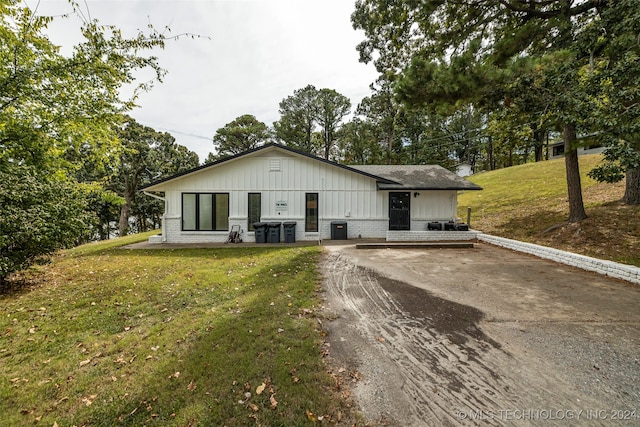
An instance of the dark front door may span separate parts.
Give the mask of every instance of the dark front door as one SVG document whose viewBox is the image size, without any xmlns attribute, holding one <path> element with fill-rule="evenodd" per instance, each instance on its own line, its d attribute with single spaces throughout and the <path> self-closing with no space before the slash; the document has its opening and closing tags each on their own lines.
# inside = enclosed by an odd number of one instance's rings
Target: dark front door
<svg viewBox="0 0 640 427">
<path fill-rule="evenodd" d="M 389 230 L 410 230 L 410 192 L 391 192 L 389 195 Z"/>
</svg>

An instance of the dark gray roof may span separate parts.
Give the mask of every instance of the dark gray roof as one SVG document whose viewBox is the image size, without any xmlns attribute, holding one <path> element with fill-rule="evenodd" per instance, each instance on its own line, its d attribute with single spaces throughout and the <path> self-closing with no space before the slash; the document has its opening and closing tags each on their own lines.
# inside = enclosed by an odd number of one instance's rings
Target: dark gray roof
<svg viewBox="0 0 640 427">
<path fill-rule="evenodd" d="M 378 188 L 381 190 L 481 190 L 482 188 L 446 169 L 437 165 L 355 165 L 349 167 L 395 182 L 391 183 L 378 182 Z"/>
</svg>

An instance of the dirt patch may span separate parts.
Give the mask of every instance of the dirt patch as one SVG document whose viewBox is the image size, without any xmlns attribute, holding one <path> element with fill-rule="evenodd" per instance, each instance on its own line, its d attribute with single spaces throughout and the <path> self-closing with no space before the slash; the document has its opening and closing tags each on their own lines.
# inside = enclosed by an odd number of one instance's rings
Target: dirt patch
<svg viewBox="0 0 640 427">
<path fill-rule="evenodd" d="M 379 283 L 382 288 L 395 298 L 408 314 L 419 322 L 423 322 L 424 327 L 433 328 L 437 333 L 445 335 L 455 344 L 464 345 L 470 339 L 490 344 L 496 348 L 500 348 L 499 344 L 486 336 L 478 327 L 478 323 L 485 316 L 481 311 L 473 307 L 456 303 L 436 296 L 424 290 L 396 280 L 390 279 L 370 271 L 366 272 L 362 274 L 369 274 Z"/>
<path fill-rule="evenodd" d="M 325 323 L 330 364 L 351 386 L 352 394 L 369 425 L 415 426 L 492 424 L 499 425 L 562 425 L 569 419 L 586 421 L 587 411 L 599 411 L 596 416 L 609 415 L 608 419 L 589 418 L 589 425 L 609 424 L 614 410 L 640 410 L 640 367 L 636 350 L 640 344 L 640 314 L 631 308 L 640 303 L 640 290 L 627 284 L 485 245 L 481 250 L 388 250 L 358 251 L 343 247 L 330 247 L 323 262 L 326 317 L 334 319 Z M 639 415 L 636 419 L 623 421 L 630 425 L 637 424 Z"/>
</svg>

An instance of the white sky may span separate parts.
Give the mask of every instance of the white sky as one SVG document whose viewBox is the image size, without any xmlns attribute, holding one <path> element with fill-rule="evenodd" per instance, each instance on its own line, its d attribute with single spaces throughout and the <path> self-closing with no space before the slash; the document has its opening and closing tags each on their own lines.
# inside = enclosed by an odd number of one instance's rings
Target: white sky
<svg viewBox="0 0 640 427">
<path fill-rule="evenodd" d="M 130 113 L 136 120 L 157 130 L 170 132 L 179 143 L 198 153 L 201 163 L 213 148 L 211 140 L 216 130 L 243 114 L 252 114 L 269 126 L 279 119 L 279 101 L 308 84 L 333 89 L 351 99 L 353 111 L 362 98 L 370 94 L 369 85 L 378 77 L 373 66 L 359 63 L 355 47 L 364 37 L 363 33 L 354 31 L 349 20 L 354 8 L 354 0 L 79 0 L 83 12 L 104 24 L 115 25 L 131 37 L 149 24 L 160 30 L 168 26 L 172 35 L 188 32 L 207 37 L 193 40 L 185 37 L 167 42 L 165 49 L 154 52 L 159 58 L 160 65 L 168 71 L 163 83 L 156 85 L 150 93 L 142 94 L 138 102 L 140 107 Z M 68 51 L 79 39 L 80 18 L 56 20 L 50 27 L 50 39 Z M 65 0 L 39 0 L 24 0 L 33 10 L 38 5 L 38 15 L 58 15 L 72 11 Z"/>
</svg>

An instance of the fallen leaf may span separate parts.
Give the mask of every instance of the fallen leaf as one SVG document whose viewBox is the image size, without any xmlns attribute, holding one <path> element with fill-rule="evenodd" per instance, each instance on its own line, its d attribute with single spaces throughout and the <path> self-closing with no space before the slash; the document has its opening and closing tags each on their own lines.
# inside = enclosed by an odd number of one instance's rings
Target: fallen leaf
<svg viewBox="0 0 640 427">
<path fill-rule="evenodd" d="M 260 395 L 264 390 L 266 388 L 266 384 L 264 382 L 256 388 L 256 394 Z"/>
<path fill-rule="evenodd" d="M 385 339 L 382 337 L 378 337 L 377 340 L 378 341 L 383 343 L 384 341 L 385 343 Z"/>
<path fill-rule="evenodd" d="M 308 419 L 308 420 L 313 422 L 317 421 L 317 418 L 314 413 L 313 414 L 310 410 L 306 409 L 306 415 Z"/>
<path fill-rule="evenodd" d="M 250 407 L 252 411 L 257 412 L 259 410 L 258 406 L 252 403 L 250 403 L 249 406 Z"/>
<path fill-rule="evenodd" d="M 179 378 L 180 374 L 180 372 L 178 371 L 168 377 L 169 379 L 174 378 Z"/>
<path fill-rule="evenodd" d="M 189 391 L 194 391 L 197 387 L 193 381 L 190 381 L 189 386 L 188 384 L 187 388 Z"/>
<path fill-rule="evenodd" d="M 36 330 L 36 328 L 34 327 L 32 327 L 27 331 L 31 334 L 35 334 Z"/>
<path fill-rule="evenodd" d="M 91 359 L 87 359 L 87 360 L 80 361 L 79 366 L 82 367 L 88 365 L 91 361 Z"/>
<path fill-rule="evenodd" d="M 86 396 L 82 398 L 82 402 L 87 406 L 93 405 L 92 404 L 97 395 L 89 395 L 91 396 Z"/>
<path fill-rule="evenodd" d="M 271 395 L 270 400 L 272 410 L 273 409 L 275 409 L 278 403 L 274 397 L 274 395 Z"/>
</svg>

